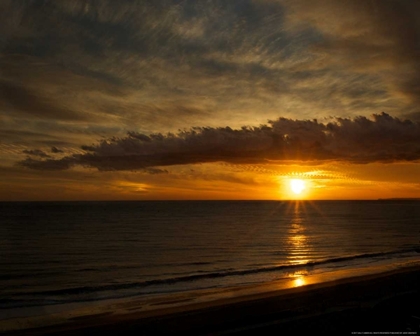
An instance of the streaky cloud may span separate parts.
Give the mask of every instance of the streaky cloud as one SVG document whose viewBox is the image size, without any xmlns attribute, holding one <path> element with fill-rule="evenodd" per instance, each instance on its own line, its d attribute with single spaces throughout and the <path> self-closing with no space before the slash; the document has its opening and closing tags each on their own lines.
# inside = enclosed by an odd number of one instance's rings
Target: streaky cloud
<svg viewBox="0 0 420 336">
<path fill-rule="evenodd" d="M 102 171 L 108 171 L 157 169 L 163 166 L 220 162 L 248 164 L 265 163 L 276 161 L 287 162 L 339 161 L 353 163 L 415 161 L 420 159 L 420 123 L 393 117 L 385 113 L 372 115 L 372 119 L 361 116 L 353 118 L 334 118 L 325 123 L 315 120 L 299 120 L 280 118 L 258 127 L 249 127 L 245 126 L 240 129 L 203 127 L 196 127 L 173 134 L 156 133 L 147 135 L 131 132 L 125 137 L 119 138 L 115 137 L 103 140 L 95 145 L 82 147 L 87 152 L 57 159 L 48 158 L 40 160 L 29 158 L 19 162 L 18 165 L 37 170 L 65 170 L 77 165 L 89 168 L 95 168 Z M 150 173 L 165 172 L 158 170 L 151 170 Z"/>
</svg>

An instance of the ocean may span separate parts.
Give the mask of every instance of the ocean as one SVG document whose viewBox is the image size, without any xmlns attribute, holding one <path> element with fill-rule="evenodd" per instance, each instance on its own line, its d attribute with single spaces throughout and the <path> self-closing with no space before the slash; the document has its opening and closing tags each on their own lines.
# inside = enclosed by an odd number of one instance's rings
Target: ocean
<svg viewBox="0 0 420 336">
<path fill-rule="evenodd" d="M 152 296 L 206 289 L 221 290 L 228 287 L 239 287 L 273 282 L 296 275 L 327 274 L 338 270 L 367 269 L 381 264 L 391 269 L 420 263 L 420 202 L 404 200 L 381 200 L 377 201 L 135 201 L 111 202 L 0 202 L 1 217 L 0 226 L 0 319 L 14 316 L 13 311 L 45 311 L 45 307 L 78 303 L 85 303 L 127 298 L 146 298 Z"/>
</svg>

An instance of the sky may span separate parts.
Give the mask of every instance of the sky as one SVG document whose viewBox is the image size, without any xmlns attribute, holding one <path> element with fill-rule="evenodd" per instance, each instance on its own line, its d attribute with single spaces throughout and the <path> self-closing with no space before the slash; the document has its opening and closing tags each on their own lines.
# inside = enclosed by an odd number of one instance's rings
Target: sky
<svg viewBox="0 0 420 336">
<path fill-rule="evenodd" d="M 93 1 L 0 0 L 0 201 L 62 200 L 259 199 L 371 199 L 395 197 L 420 198 L 420 0 L 213 0 Z M 294 194 L 289 186 L 292 179 L 304 181 L 305 187 L 300 194 Z"/>
</svg>

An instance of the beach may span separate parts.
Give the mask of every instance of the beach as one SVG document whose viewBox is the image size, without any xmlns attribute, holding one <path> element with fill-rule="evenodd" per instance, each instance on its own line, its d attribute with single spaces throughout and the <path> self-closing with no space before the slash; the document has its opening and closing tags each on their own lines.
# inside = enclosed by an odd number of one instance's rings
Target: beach
<svg viewBox="0 0 420 336">
<path fill-rule="evenodd" d="M 174 295 L 166 297 L 166 302 L 156 297 L 151 308 L 141 311 L 141 302 L 131 301 L 115 303 L 104 310 L 91 310 L 91 314 L 80 315 L 72 317 L 67 314 L 67 319 L 52 325 L 37 328 L 31 327 L 4 332 L 8 335 L 162 335 L 170 334 L 199 335 L 286 334 L 333 334 L 338 335 L 387 333 L 400 334 L 415 334 L 419 333 L 420 317 L 420 267 L 412 266 L 379 273 L 340 278 L 329 281 L 325 279 L 310 279 L 308 284 L 298 285 L 295 279 L 281 285 L 271 283 L 257 289 L 250 287 L 243 289 L 234 295 L 229 291 L 217 298 L 192 303 L 188 298 Z M 24 319 L 15 318 L 8 320 L 9 329 L 14 323 L 23 323 Z M 4 320 L 1 329 L 5 331 Z M 284 287 L 276 290 L 276 286 Z M 134 312 L 130 314 L 130 307 Z M 120 312 L 125 308 L 125 313 Z"/>
</svg>

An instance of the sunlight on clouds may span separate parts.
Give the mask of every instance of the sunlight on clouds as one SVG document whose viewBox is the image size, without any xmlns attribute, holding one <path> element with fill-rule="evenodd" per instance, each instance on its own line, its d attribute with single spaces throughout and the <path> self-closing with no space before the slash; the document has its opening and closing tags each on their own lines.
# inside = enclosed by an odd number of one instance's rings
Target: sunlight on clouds
<svg viewBox="0 0 420 336">
<path fill-rule="evenodd" d="M 55 194 L 63 198 L 198 198 L 317 199 L 399 197 L 419 196 L 420 155 L 419 92 L 420 74 L 416 47 L 420 29 L 417 20 L 420 3 L 415 1 L 333 0 L 182 1 L 172 5 L 165 1 L 115 2 L 89 2 L 75 0 L 70 2 L 46 2 L 42 7 L 28 0 L 15 7 L 9 1 L 1 4 L 5 16 L 0 23 L 4 37 L 0 58 L 0 153 L 5 174 L 0 181 L 8 194 L 50 198 Z M 291 193 L 287 179 L 302 179 L 307 187 L 299 194 Z"/>
<path fill-rule="evenodd" d="M 117 183 L 117 186 L 124 192 L 138 192 L 142 193 L 147 192 L 150 187 L 149 185 L 141 183 L 137 183 L 125 181 L 121 181 Z"/>
</svg>

